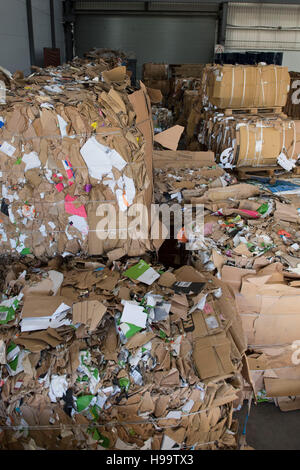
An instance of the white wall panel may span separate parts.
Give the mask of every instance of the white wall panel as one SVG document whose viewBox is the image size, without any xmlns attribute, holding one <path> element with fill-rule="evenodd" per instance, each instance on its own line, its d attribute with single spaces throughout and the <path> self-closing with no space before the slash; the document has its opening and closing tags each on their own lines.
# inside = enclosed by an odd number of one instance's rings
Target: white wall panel
<svg viewBox="0 0 300 470">
<path fill-rule="evenodd" d="M 230 3 L 228 9 L 226 37 L 226 49 L 245 50 L 288 51 L 300 51 L 300 5 L 278 5 L 272 4 Z"/>
</svg>

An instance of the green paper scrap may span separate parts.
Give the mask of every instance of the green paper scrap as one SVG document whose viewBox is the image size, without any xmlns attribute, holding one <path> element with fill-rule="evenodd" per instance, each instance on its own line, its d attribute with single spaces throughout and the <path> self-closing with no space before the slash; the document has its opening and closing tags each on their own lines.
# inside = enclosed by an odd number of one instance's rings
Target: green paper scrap
<svg viewBox="0 0 300 470">
<path fill-rule="evenodd" d="M 17 159 L 14 163 L 16 165 L 18 165 L 22 163 L 22 158 Z"/>
<path fill-rule="evenodd" d="M 102 447 L 107 448 L 109 448 L 110 443 L 109 439 L 105 436 L 104 436 L 96 429 L 90 429 L 87 431 L 91 434 L 93 439 L 99 441 L 99 443 Z"/>
<path fill-rule="evenodd" d="M 131 267 L 123 273 L 128 277 L 136 280 L 140 277 L 140 276 L 148 270 L 151 266 L 147 264 L 144 260 L 140 260 L 139 263 Z"/>
<path fill-rule="evenodd" d="M 77 403 L 76 401 L 77 407 L 77 411 L 80 412 L 81 412 L 88 408 L 91 402 L 94 397 L 93 395 L 84 395 L 77 397 Z"/>
<path fill-rule="evenodd" d="M 87 382 L 89 381 L 89 377 L 86 375 L 85 375 L 81 377 L 77 377 L 76 381 L 79 382 Z"/>
<path fill-rule="evenodd" d="M 267 212 L 268 208 L 269 208 L 268 203 L 264 203 L 257 209 L 257 213 L 258 212 L 263 215 L 264 214 Z"/>
<path fill-rule="evenodd" d="M 129 330 L 125 333 L 125 337 L 128 339 L 135 335 L 138 332 L 142 330 L 142 328 L 132 324 L 128 323 L 125 324 L 129 326 Z"/>
<path fill-rule="evenodd" d="M 31 254 L 30 248 L 25 248 L 21 251 L 21 255 L 24 255 Z"/>
<path fill-rule="evenodd" d="M 167 337 L 166 333 L 162 330 L 160 330 L 159 333 L 159 337 L 163 339 L 167 338 Z"/>
<path fill-rule="evenodd" d="M 9 371 L 10 375 L 16 375 L 20 372 L 24 370 L 22 364 L 19 364 L 20 352 L 23 358 L 24 353 L 20 349 L 15 343 L 11 341 L 7 348 L 6 352 L 7 360 L 7 364 Z M 11 356 L 11 358 L 8 357 Z"/>
<path fill-rule="evenodd" d="M 20 300 L 22 299 L 23 295 L 22 293 L 21 295 L 5 300 L 4 301 L 0 303 L 0 325 L 5 324 L 15 319 L 15 312 L 19 306 Z"/>
<path fill-rule="evenodd" d="M 12 350 L 16 348 L 18 346 L 12 341 L 11 341 L 7 348 L 7 352 L 5 353 L 9 354 Z"/>
<path fill-rule="evenodd" d="M 126 391 L 128 391 L 130 384 L 130 380 L 128 378 L 124 377 L 124 378 L 119 379 L 119 384 L 121 388 L 122 389 Z"/>
<path fill-rule="evenodd" d="M 132 279 L 137 280 L 139 280 L 147 285 L 151 285 L 154 281 L 160 277 L 160 274 L 156 271 L 149 265 L 143 260 L 140 260 L 137 264 L 131 267 L 122 274 Z"/>
</svg>

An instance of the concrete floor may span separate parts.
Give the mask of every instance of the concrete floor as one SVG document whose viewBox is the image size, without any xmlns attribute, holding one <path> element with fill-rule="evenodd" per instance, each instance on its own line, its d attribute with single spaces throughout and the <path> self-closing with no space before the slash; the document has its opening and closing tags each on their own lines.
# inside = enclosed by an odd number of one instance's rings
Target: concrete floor
<svg viewBox="0 0 300 470">
<path fill-rule="evenodd" d="M 272 403 L 261 403 L 257 405 L 252 404 L 246 430 L 246 440 L 247 444 L 257 450 L 300 450 L 300 410 L 283 412 Z M 239 412 L 235 413 L 235 416 L 239 421 L 240 434 L 243 430 L 247 408 L 246 402 Z"/>
</svg>

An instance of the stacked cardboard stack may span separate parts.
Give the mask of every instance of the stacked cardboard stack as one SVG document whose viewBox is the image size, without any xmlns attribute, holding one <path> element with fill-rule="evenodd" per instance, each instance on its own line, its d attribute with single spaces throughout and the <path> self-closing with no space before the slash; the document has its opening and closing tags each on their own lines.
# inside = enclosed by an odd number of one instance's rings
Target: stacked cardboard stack
<svg viewBox="0 0 300 470">
<path fill-rule="evenodd" d="M 150 102 L 144 85 L 138 92 L 130 87 L 130 81 L 123 66 L 110 70 L 108 65 L 101 58 L 91 61 L 77 59 L 71 64 L 56 68 L 39 69 L 27 79 L 11 79 L 6 94 L 6 102 L 0 109 L 0 177 L 2 196 L 0 229 L 1 235 L 1 253 L 32 254 L 39 257 L 51 257 L 58 253 L 71 254 L 83 253 L 100 254 L 118 248 L 131 255 L 138 255 L 150 248 L 147 232 L 140 241 L 120 236 L 122 226 L 117 226 L 117 233 L 103 240 L 103 233 L 109 234 L 107 228 L 97 229 L 104 215 L 96 211 L 105 202 L 113 204 L 117 215 L 128 212 L 131 205 L 138 202 L 149 208 L 152 198 L 152 159 L 153 131 L 152 120 L 149 114 Z"/>
<path fill-rule="evenodd" d="M 143 72 L 142 76 L 143 82 L 147 87 L 160 90 L 164 98 L 163 104 L 166 104 L 170 90 L 170 83 L 168 75 L 169 73 L 169 68 L 168 64 L 164 64 L 145 63 L 143 66 Z"/>
<path fill-rule="evenodd" d="M 192 105 L 198 95 L 198 90 L 200 87 L 201 83 L 200 79 L 196 78 L 175 78 L 174 83 L 172 88 L 172 92 L 169 97 L 168 104 L 169 108 L 173 110 L 175 120 L 180 121 L 181 125 L 185 125 L 190 112 L 192 108 Z"/>
<path fill-rule="evenodd" d="M 299 123 L 286 118 L 282 113 L 282 108 L 286 102 L 290 81 L 288 72 L 286 67 L 272 66 L 249 66 L 216 65 L 207 66 L 203 83 L 201 102 L 204 109 L 204 121 L 200 129 L 199 140 L 215 151 L 222 164 L 229 166 L 253 166 L 251 167 L 280 165 L 286 170 L 291 170 L 295 165 L 299 152 L 297 148 L 299 137 Z"/>
<path fill-rule="evenodd" d="M 300 395 L 299 324 L 300 320 L 299 297 L 299 275 L 286 271 L 280 262 L 269 264 L 264 263 L 258 268 L 253 270 L 241 269 L 227 266 L 223 268 L 222 279 L 226 278 L 235 292 L 236 304 L 242 319 L 243 327 L 246 334 L 249 352 L 248 359 L 251 377 L 257 397 L 261 400 L 275 401 L 282 411 L 300 409 Z"/>
<path fill-rule="evenodd" d="M 5 293 L 1 302 L 0 381 L 1 392 L 0 411 L 0 449 L 151 449 L 156 450 L 237 448 L 237 424 L 232 418 L 234 404 L 242 387 L 242 372 L 245 343 L 240 321 L 230 292 L 224 283 L 211 276 L 204 276 L 189 265 L 167 272 L 162 265 L 149 264 L 151 260 L 134 259 L 105 263 L 102 258 L 86 260 L 70 258 L 55 258 L 47 264 L 22 261 L 1 267 L 2 289 Z"/>
</svg>

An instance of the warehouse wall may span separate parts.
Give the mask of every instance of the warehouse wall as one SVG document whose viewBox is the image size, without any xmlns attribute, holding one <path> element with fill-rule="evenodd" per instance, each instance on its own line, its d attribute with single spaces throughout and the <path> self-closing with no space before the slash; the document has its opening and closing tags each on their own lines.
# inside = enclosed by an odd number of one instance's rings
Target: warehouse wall
<svg viewBox="0 0 300 470">
<path fill-rule="evenodd" d="M 0 0 L 1 13 L 0 18 L 0 37 L 1 41 L 0 54 L 0 65 L 8 69 L 13 73 L 17 70 L 23 70 L 26 74 L 30 73 L 30 59 L 27 18 L 26 5 L 26 0 Z M 52 47 L 51 38 L 50 5 L 48 0 L 32 0 L 32 7 L 33 27 L 36 58 L 36 65 L 43 65 L 43 47 Z M 56 44 L 61 50 L 61 60 L 65 61 L 65 55 L 64 34 L 62 20 L 62 0 L 55 0 L 55 22 Z"/>
<path fill-rule="evenodd" d="M 77 15 L 75 33 L 75 44 L 76 54 L 80 56 L 85 52 L 94 47 L 101 48 L 121 49 L 127 52 L 135 51 L 137 60 L 137 78 L 141 78 L 141 72 L 142 64 L 148 62 L 181 63 L 205 63 L 213 60 L 216 28 L 216 18 L 212 16 L 191 16 L 187 17 L 169 16 L 153 16 L 89 15 Z"/>
<path fill-rule="evenodd" d="M 300 72 L 300 51 L 288 51 L 283 53 L 283 60 L 282 65 L 287 66 L 289 71 L 291 71 Z"/>
<path fill-rule="evenodd" d="M 18 69 L 22 70 L 29 74 L 30 70 L 30 60 L 28 36 L 27 18 L 26 9 L 26 0 L 0 0 L 1 11 L 6 13 L 0 15 L 0 38 L 1 42 L 0 53 L 0 65 L 8 69 L 13 73 Z"/>
<path fill-rule="evenodd" d="M 51 28 L 50 7 L 49 0 L 32 0 L 32 13 L 33 19 L 34 37 L 36 60 L 36 65 L 42 66 L 44 62 L 43 51 L 43 47 L 52 47 L 51 36 Z M 64 62 L 65 58 L 64 36 L 62 15 L 63 17 L 62 8 L 62 0 L 55 0 L 54 5 L 55 25 L 56 47 L 60 49 L 61 57 L 61 61 Z"/>
<path fill-rule="evenodd" d="M 225 49 L 226 52 L 257 51 L 266 51 L 283 52 L 283 60 L 282 64 L 288 67 L 292 71 L 300 71 L 300 5 L 279 5 L 262 3 L 258 4 L 246 3 L 229 3 L 227 21 Z"/>
</svg>

